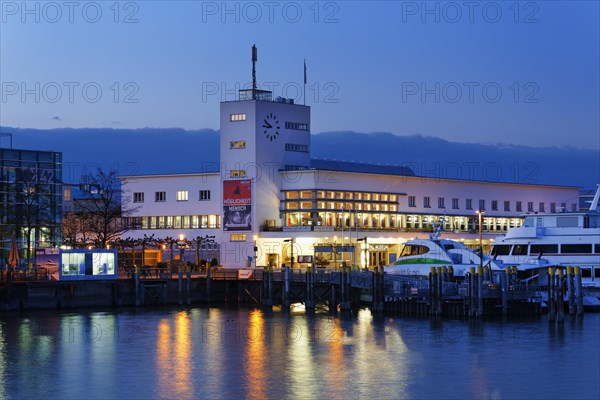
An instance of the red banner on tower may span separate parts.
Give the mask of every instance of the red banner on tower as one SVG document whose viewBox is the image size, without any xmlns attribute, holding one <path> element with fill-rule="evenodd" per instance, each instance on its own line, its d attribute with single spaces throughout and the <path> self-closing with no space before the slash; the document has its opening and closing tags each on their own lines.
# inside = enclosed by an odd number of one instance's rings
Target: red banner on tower
<svg viewBox="0 0 600 400">
<path fill-rule="evenodd" d="M 251 230 L 251 213 L 252 191 L 252 182 L 249 178 L 244 180 L 231 180 L 223 181 L 223 206 L 224 210 L 223 227 L 223 231 L 244 231 Z"/>
</svg>

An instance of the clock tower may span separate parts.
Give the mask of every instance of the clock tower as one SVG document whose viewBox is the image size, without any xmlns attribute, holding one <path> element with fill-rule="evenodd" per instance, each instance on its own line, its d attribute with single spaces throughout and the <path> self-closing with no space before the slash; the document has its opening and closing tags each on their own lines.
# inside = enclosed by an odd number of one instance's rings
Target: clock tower
<svg viewBox="0 0 600 400">
<path fill-rule="evenodd" d="M 256 49 L 253 46 L 253 88 L 239 91 L 239 100 L 220 102 L 220 167 L 222 184 L 231 185 L 230 181 L 239 180 L 241 185 L 251 185 L 251 198 L 249 202 L 250 224 L 227 224 L 228 190 L 223 190 L 224 211 L 222 223 L 224 231 L 223 240 L 228 241 L 228 233 L 240 241 L 239 245 L 243 247 L 240 239 L 245 237 L 246 243 L 253 244 L 253 237 L 260 234 L 261 227 L 266 224 L 282 225 L 279 209 L 282 179 L 281 170 L 305 169 L 310 167 L 310 107 L 293 103 L 293 99 L 277 98 L 273 99 L 272 92 L 256 89 L 255 71 Z M 236 262 L 226 251 L 221 253 L 228 258 L 227 263 L 245 266 L 247 254 L 242 251 L 242 261 Z"/>
</svg>

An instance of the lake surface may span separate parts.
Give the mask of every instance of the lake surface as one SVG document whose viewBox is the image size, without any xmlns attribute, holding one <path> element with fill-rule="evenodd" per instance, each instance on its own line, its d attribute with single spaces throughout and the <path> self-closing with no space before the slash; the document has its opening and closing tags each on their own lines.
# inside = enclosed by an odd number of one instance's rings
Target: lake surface
<svg viewBox="0 0 600 400">
<path fill-rule="evenodd" d="M 63 312 L 53 311 L 0 314 L 0 399 L 137 399 L 160 398 L 189 399 L 265 399 L 269 398 L 330 399 L 600 399 L 600 314 L 587 314 L 582 318 L 566 318 L 563 326 L 551 326 L 545 317 L 516 321 L 465 321 L 375 317 L 366 309 L 353 316 L 271 312 L 249 309 L 213 308 L 164 308 L 156 309 Z"/>
</svg>

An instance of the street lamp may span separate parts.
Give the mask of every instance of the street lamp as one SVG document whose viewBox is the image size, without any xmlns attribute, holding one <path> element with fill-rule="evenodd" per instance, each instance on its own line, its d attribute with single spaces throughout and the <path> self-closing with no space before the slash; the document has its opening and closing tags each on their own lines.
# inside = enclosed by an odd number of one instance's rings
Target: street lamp
<svg viewBox="0 0 600 400">
<path fill-rule="evenodd" d="M 184 234 L 180 234 L 178 238 L 179 239 L 177 243 L 178 246 L 180 251 L 180 265 L 183 265 L 184 259 L 184 254 L 187 244 L 186 237 Z"/>
<path fill-rule="evenodd" d="M 485 212 L 485 211 L 480 209 L 475 212 L 478 214 L 479 234 L 479 249 L 480 263 L 480 267 L 483 268 L 483 257 L 482 236 L 482 217 Z"/>
<path fill-rule="evenodd" d="M 257 243 L 258 235 L 254 235 L 253 238 L 254 246 L 253 251 L 254 249 L 254 263 L 255 269 L 257 266 L 257 256 L 258 250 Z"/>
</svg>

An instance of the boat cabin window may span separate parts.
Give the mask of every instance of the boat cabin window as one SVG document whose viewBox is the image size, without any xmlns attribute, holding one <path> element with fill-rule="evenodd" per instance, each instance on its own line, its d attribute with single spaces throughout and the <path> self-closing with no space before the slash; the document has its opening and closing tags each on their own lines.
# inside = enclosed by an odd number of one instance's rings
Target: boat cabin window
<svg viewBox="0 0 600 400">
<path fill-rule="evenodd" d="M 578 217 L 576 216 L 558 216 L 557 219 L 556 226 L 559 227 L 577 227 L 578 225 Z"/>
<path fill-rule="evenodd" d="M 600 244 L 595 244 L 595 249 L 594 253 L 598 254 L 599 252 L 600 254 Z"/>
<path fill-rule="evenodd" d="M 535 255 L 544 254 L 558 254 L 558 245 L 556 244 L 532 244 L 530 250 L 530 254 L 537 254 Z"/>
<path fill-rule="evenodd" d="M 525 227 L 534 227 L 534 219 L 531 217 L 526 217 L 524 220 L 522 225 Z"/>
<path fill-rule="evenodd" d="M 600 278 L 600 268 L 594 268 L 594 277 L 596 278 Z"/>
<path fill-rule="evenodd" d="M 444 244 L 443 246 L 446 251 L 448 251 L 456 248 L 455 247 L 453 244 Z"/>
<path fill-rule="evenodd" d="M 414 255 L 420 255 L 429 252 L 429 248 L 425 246 L 419 245 L 404 245 L 400 253 L 400 257 Z"/>
<path fill-rule="evenodd" d="M 591 278 L 591 269 L 589 268 L 581 268 L 581 274 L 582 278 Z"/>
<path fill-rule="evenodd" d="M 526 244 L 516 244 L 513 246 L 512 255 L 527 255 L 528 253 L 528 245 Z"/>
<path fill-rule="evenodd" d="M 565 254 L 566 253 L 582 253 L 587 254 L 592 252 L 592 245 L 590 244 L 562 244 L 561 247 L 561 253 Z"/>
<path fill-rule="evenodd" d="M 492 247 L 491 254 L 494 255 L 509 255 L 511 246 L 509 245 L 495 245 Z"/>
</svg>

